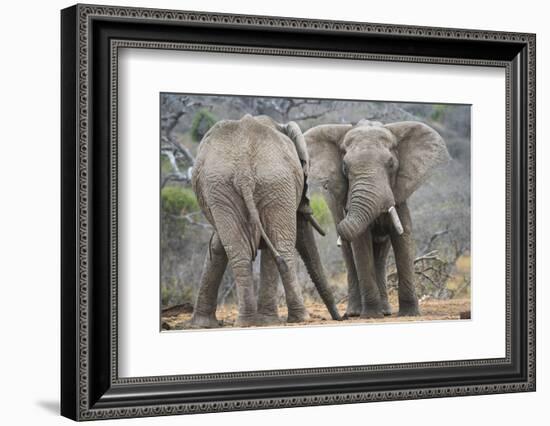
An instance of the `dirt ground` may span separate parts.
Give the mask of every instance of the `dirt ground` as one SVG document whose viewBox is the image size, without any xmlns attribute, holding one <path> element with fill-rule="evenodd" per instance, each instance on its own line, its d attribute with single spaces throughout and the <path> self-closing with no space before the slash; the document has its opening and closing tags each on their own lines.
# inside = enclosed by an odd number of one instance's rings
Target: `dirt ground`
<svg viewBox="0 0 550 426">
<path fill-rule="evenodd" d="M 322 303 L 306 302 L 306 306 L 310 315 L 310 321 L 299 323 L 288 324 L 283 322 L 280 326 L 335 325 L 366 323 L 383 323 L 396 322 L 452 320 L 469 319 L 470 307 L 470 299 L 453 299 L 447 300 L 425 299 L 420 301 L 420 308 L 422 315 L 418 317 L 397 317 L 397 301 L 391 303 L 394 314 L 380 319 L 367 319 L 353 318 L 341 321 L 332 320 L 326 308 Z M 180 305 L 163 311 L 161 317 L 163 330 L 182 330 L 187 328 L 187 323 L 190 319 L 192 314 L 192 305 Z M 219 307 L 216 315 L 221 324 L 219 328 L 232 328 L 237 315 L 237 309 L 235 305 Z M 282 319 L 286 318 L 287 312 L 285 307 L 280 307 L 279 314 Z M 340 313 L 345 313 L 346 303 L 342 302 L 338 306 Z"/>
</svg>

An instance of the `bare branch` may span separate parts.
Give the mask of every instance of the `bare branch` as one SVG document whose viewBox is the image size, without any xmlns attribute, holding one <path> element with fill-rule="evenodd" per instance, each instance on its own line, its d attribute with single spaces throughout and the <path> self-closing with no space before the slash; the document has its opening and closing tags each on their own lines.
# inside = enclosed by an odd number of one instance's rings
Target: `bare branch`
<svg viewBox="0 0 550 426">
<path fill-rule="evenodd" d="M 165 155 L 169 159 L 173 172 L 170 174 L 164 177 L 160 185 L 161 189 L 171 180 L 189 183 L 191 179 L 191 173 L 192 167 L 188 168 L 187 173 L 183 173 L 179 168 L 176 157 L 173 151 L 166 149 L 161 150 L 161 155 Z"/>
<path fill-rule="evenodd" d="M 420 275 L 427 280 L 431 282 L 433 286 L 439 289 L 440 287 L 440 285 L 438 284 L 430 277 L 423 271 L 416 271 L 414 272 L 418 275 Z"/>
<path fill-rule="evenodd" d="M 439 231 L 433 234 L 424 248 L 421 252 L 421 253 L 425 253 L 432 249 L 432 245 L 436 239 L 444 235 L 448 234 L 449 230 L 448 225 L 447 228 L 444 230 Z"/>
<path fill-rule="evenodd" d="M 302 121 L 310 119 L 316 119 L 322 117 L 328 113 L 330 111 L 324 111 L 319 113 L 313 114 L 304 114 L 298 117 L 292 117 L 291 119 L 295 121 Z"/>
<path fill-rule="evenodd" d="M 206 229 L 212 229 L 212 225 L 195 220 L 193 217 L 194 216 L 201 213 L 200 211 L 195 211 L 197 212 L 193 212 L 183 215 L 170 215 L 172 218 L 177 219 L 184 220 L 188 223 L 192 225 L 200 227 Z"/>
<path fill-rule="evenodd" d="M 191 164 L 192 165 L 194 165 L 195 161 L 195 159 L 189 149 L 175 141 L 171 138 L 166 136 L 162 136 L 161 139 L 162 142 L 169 145 L 170 146 L 177 152 L 185 157 Z"/>
<path fill-rule="evenodd" d="M 161 182 L 160 188 L 162 189 L 169 181 L 177 181 L 187 183 L 189 183 L 189 179 L 183 175 L 179 175 L 174 173 L 171 174 L 166 176 Z"/>
<path fill-rule="evenodd" d="M 190 108 L 203 105 L 199 102 L 193 101 L 187 96 L 182 96 L 177 98 L 181 105 L 179 109 L 175 112 L 169 113 L 165 113 L 161 115 L 161 122 L 163 123 L 162 127 L 163 131 L 167 137 L 170 137 L 172 132 L 177 125 L 181 117 L 187 114 Z M 166 104 L 168 97 L 164 97 L 164 103 Z"/>
<path fill-rule="evenodd" d="M 220 294 L 218 298 L 218 305 L 221 305 L 225 304 L 226 299 L 234 288 L 236 283 L 233 279 L 223 290 Z"/>
<path fill-rule="evenodd" d="M 414 259 L 413 263 L 417 263 L 424 260 L 437 260 L 441 262 L 444 262 L 437 256 L 438 254 L 438 250 L 434 250 L 430 252 L 420 256 Z"/>
</svg>

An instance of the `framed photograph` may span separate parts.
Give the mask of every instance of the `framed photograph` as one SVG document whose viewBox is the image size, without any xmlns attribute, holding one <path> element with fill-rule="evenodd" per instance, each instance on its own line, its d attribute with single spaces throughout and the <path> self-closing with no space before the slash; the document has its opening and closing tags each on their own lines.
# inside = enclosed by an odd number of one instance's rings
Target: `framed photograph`
<svg viewBox="0 0 550 426">
<path fill-rule="evenodd" d="M 62 87 L 62 151 L 61 414 L 75 420 L 150 416 L 531 391 L 535 391 L 535 35 L 531 34 L 87 5 L 77 5 L 61 11 Z"/>
</svg>

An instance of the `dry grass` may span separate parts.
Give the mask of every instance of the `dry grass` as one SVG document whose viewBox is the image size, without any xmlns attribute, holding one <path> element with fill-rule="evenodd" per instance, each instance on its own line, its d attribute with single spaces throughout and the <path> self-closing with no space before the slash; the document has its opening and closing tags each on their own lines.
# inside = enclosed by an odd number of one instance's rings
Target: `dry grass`
<svg viewBox="0 0 550 426">
<path fill-rule="evenodd" d="M 363 323 L 379 323 L 425 321 L 460 320 L 461 313 L 470 311 L 470 299 L 456 299 L 446 300 L 426 299 L 420 301 L 420 307 L 422 315 L 418 317 L 398 317 L 396 313 L 397 311 L 397 302 L 394 300 L 390 301 L 395 314 L 379 319 L 367 319 L 353 318 L 341 321 L 340 322 L 332 320 L 325 306 L 321 303 L 311 302 L 307 302 L 306 306 L 310 315 L 310 321 L 300 323 L 290 324 L 284 323 L 280 326 L 334 325 L 354 324 Z M 181 330 L 187 328 L 186 324 L 190 319 L 192 314 L 189 312 L 181 312 L 174 315 L 174 310 L 171 315 L 169 312 L 162 316 L 163 328 L 174 330 Z M 232 328 L 237 316 L 237 307 L 233 305 L 219 307 L 217 313 L 217 317 L 221 322 L 221 328 Z M 280 307 L 279 312 L 280 317 L 285 319 L 287 312 L 285 307 Z M 346 308 L 345 303 L 339 303 L 339 312 L 344 313 Z"/>
</svg>

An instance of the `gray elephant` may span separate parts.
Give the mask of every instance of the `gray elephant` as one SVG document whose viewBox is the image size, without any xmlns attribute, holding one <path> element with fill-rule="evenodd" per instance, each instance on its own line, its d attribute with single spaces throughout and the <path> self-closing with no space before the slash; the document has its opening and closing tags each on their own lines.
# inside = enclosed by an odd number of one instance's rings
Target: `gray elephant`
<svg viewBox="0 0 550 426">
<path fill-rule="evenodd" d="M 391 245 L 394 251 L 398 277 L 399 316 L 414 316 L 420 314 L 414 283 L 414 272 L 413 261 L 415 253 L 411 217 L 406 200 L 430 175 L 434 168 L 448 160 L 448 153 L 443 139 L 434 129 L 420 122 L 408 121 L 383 125 L 378 122 L 363 120 L 357 124 L 327 125 L 316 126 L 304 133 L 310 158 L 310 180 L 321 186 L 335 223 L 348 273 L 348 304 L 345 316 L 360 316 L 364 318 L 374 318 L 391 314 L 386 287 L 386 259 Z"/>
<path fill-rule="evenodd" d="M 288 309 L 288 322 L 301 322 L 309 318 L 296 277 L 295 264 L 295 246 L 301 255 L 320 294 L 334 317 L 339 317 L 336 306 L 324 275 L 311 227 L 320 228 L 313 218 L 305 192 L 309 162 L 303 136 L 298 126 L 292 122 L 282 125 L 265 116 L 253 117 L 247 114 L 239 121 L 224 120 L 219 122 L 210 129 L 201 142 L 193 173 L 192 182 L 200 207 L 214 229 L 204 267 L 191 325 L 197 327 L 217 327 L 218 323 L 215 314 L 218 288 L 227 264 L 231 266 L 236 284 L 239 313 L 235 326 L 265 325 L 279 322 L 277 311 L 276 290 L 279 274 L 282 280 Z M 252 262 L 261 248 L 261 283 L 257 301 L 254 293 L 252 274 Z"/>
</svg>

